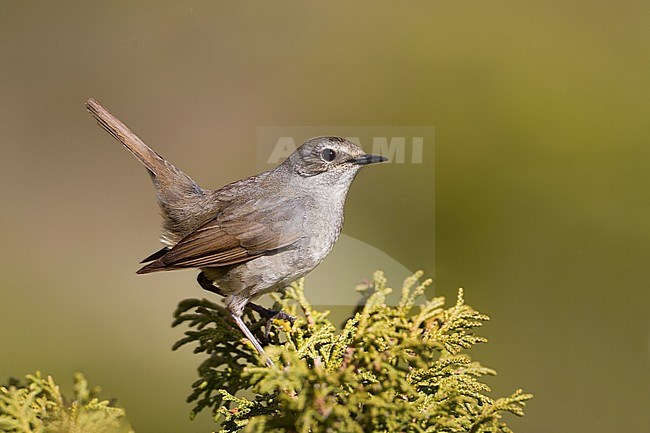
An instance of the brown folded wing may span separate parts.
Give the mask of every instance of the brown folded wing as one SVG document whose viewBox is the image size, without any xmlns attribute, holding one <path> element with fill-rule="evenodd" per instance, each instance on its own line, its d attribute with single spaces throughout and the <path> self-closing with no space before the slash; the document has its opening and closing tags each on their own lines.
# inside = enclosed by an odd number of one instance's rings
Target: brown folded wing
<svg viewBox="0 0 650 433">
<path fill-rule="evenodd" d="M 213 219 L 187 236 L 162 256 L 138 271 L 138 273 L 145 273 L 182 268 L 219 267 L 245 262 L 261 256 L 273 254 L 282 249 L 290 246 L 302 237 L 302 213 L 297 199 L 286 199 L 264 198 L 227 206 Z"/>
</svg>

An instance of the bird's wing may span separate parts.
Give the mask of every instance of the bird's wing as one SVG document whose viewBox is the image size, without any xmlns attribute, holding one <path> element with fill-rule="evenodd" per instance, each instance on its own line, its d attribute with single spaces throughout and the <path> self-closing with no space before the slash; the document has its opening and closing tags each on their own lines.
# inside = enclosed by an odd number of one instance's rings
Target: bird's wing
<svg viewBox="0 0 650 433">
<path fill-rule="evenodd" d="M 300 201 L 295 198 L 287 199 L 279 199 L 275 197 L 268 197 L 230 205 L 222 209 L 215 218 L 188 235 L 161 257 L 139 270 L 138 273 L 145 273 L 182 268 L 209 267 L 220 267 L 245 262 L 264 255 L 270 255 L 293 244 L 303 236 L 303 214 Z"/>
</svg>

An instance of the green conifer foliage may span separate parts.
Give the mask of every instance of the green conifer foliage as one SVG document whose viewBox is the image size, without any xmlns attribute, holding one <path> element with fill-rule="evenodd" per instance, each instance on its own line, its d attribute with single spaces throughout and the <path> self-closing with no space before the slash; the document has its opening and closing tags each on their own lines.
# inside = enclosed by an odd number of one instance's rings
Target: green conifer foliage
<svg viewBox="0 0 650 433">
<path fill-rule="evenodd" d="M 437 297 L 416 305 L 431 280 L 418 284 L 423 273 L 418 272 L 404 282 L 397 306 L 387 306 L 386 299 L 390 291 L 383 273 L 376 272 L 372 283 L 358 289 L 367 300 L 339 332 L 328 319 L 328 313 L 315 310 L 304 296 L 303 280 L 296 282 L 275 300 L 284 311 L 299 318 L 293 323 L 274 320 L 267 337 L 270 344 L 267 351 L 276 364 L 273 368 L 264 367 L 253 347 L 244 340 L 223 307 L 206 300 L 189 299 L 180 303 L 175 315 L 174 326 L 185 323 L 190 328 L 174 348 L 194 343 L 194 352 L 209 355 L 198 369 L 199 377 L 188 400 L 195 403 L 193 415 L 208 408 L 220 423 L 221 432 L 350 432 L 511 432 L 501 418 L 506 411 L 522 417 L 524 404 L 533 396 L 518 390 L 510 396 L 495 400 L 487 395 L 490 390 L 480 379 L 496 372 L 471 359 L 465 352 L 486 339 L 473 333 L 488 318 L 464 303 L 463 292 L 460 288 L 455 305 L 445 309 L 445 298 Z M 249 312 L 249 326 L 263 338 L 264 330 Z"/>
<path fill-rule="evenodd" d="M 51 376 L 43 377 L 39 371 L 32 375 L 27 375 L 25 384 L 12 379 L 7 386 L 0 387 L 0 432 L 7 433 L 103 433 L 132 432 L 125 421 L 123 409 L 115 407 L 108 401 L 96 398 L 100 388 L 89 388 L 87 381 L 82 374 L 78 373 L 74 376 L 73 396 L 71 400 L 65 398 Z"/>
</svg>

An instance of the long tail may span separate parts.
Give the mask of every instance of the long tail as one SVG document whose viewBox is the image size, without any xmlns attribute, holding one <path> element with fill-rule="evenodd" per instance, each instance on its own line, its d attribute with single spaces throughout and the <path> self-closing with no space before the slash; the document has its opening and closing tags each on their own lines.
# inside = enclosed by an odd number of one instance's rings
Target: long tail
<svg viewBox="0 0 650 433">
<path fill-rule="evenodd" d="M 159 178 L 176 177 L 182 172 L 163 158 L 149 147 L 123 123 L 115 117 L 95 99 L 91 98 L 86 103 L 87 110 L 94 116 L 99 125 L 119 141 L 150 171 L 152 175 Z M 185 175 L 188 179 L 190 177 Z"/>
<path fill-rule="evenodd" d="M 124 145 L 148 170 L 156 187 L 158 201 L 163 213 L 163 234 L 161 239 L 166 245 L 171 246 L 199 225 L 206 221 L 207 215 L 205 211 L 211 209 L 210 191 L 201 189 L 191 178 L 150 148 L 122 122 L 114 116 L 96 100 L 91 98 L 87 101 L 86 106 L 88 110 L 96 119 L 99 125 Z"/>
</svg>

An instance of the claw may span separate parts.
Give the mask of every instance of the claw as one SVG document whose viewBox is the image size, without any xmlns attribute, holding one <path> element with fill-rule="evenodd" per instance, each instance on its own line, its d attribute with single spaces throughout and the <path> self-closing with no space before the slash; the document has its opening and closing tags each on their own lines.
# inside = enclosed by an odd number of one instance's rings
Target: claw
<svg viewBox="0 0 650 433">
<path fill-rule="evenodd" d="M 251 309 L 259 314 L 263 318 L 267 321 L 271 321 L 273 319 L 277 319 L 289 321 L 292 325 L 297 318 L 286 313 L 281 310 L 274 310 L 268 309 L 256 304 L 250 303 L 246 305 Z"/>
<path fill-rule="evenodd" d="M 288 314 L 281 310 L 278 310 L 271 318 L 270 316 L 269 320 L 275 319 L 284 320 L 290 322 L 291 325 L 293 325 L 296 319 L 296 317 Z"/>
</svg>

